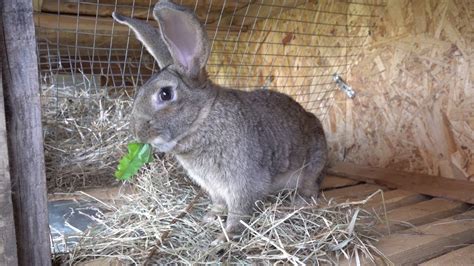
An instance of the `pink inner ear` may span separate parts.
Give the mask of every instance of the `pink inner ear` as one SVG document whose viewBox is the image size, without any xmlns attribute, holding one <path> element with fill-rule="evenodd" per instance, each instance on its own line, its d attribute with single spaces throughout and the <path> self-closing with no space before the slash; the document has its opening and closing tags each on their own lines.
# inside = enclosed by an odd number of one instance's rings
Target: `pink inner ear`
<svg viewBox="0 0 474 266">
<path fill-rule="evenodd" d="M 168 41 L 169 41 L 170 51 L 174 56 L 174 60 L 179 62 L 184 67 L 188 70 L 192 67 L 192 63 L 195 57 L 198 56 L 196 49 L 198 41 L 198 33 L 196 28 L 189 22 L 189 18 L 186 18 L 187 14 L 183 14 L 182 12 L 176 12 L 168 9 L 167 12 L 163 12 L 161 16 L 160 23 L 163 28 L 163 33 Z"/>
<path fill-rule="evenodd" d="M 176 57 L 175 60 L 179 61 L 181 65 L 187 69 L 190 69 L 190 55 L 186 54 L 183 54 L 179 48 L 177 48 L 175 44 L 171 43 L 171 49 L 175 49 L 175 53 L 172 54 Z"/>
</svg>

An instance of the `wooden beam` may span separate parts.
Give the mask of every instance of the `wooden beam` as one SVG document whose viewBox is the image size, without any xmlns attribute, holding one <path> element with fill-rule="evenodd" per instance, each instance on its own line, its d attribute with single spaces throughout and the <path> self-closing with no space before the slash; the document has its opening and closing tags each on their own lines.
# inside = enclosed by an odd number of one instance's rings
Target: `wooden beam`
<svg viewBox="0 0 474 266">
<path fill-rule="evenodd" d="M 155 1 L 151 2 L 148 0 L 144 1 L 142 0 L 134 1 L 133 5 L 131 1 L 123 1 L 115 3 L 115 0 L 111 1 L 83 1 L 79 2 L 51 0 L 33 0 L 36 1 L 43 1 L 42 5 L 41 12 L 55 14 L 89 16 L 111 17 L 112 12 L 116 11 L 126 16 L 131 16 L 133 12 L 133 17 L 141 19 L 153 18 L 152 12 Z M 183 0 L 182 5 L 192 10 L 194 10 L 201 22 L 206 22 L 211 24 L 217 21 L 222 12 L 223 17 L 233 14 L 234 10 L 239 10 L 249 4 L 253 0 L 243 1 L 213 0 L 209 1 Z"/>
<path fill-rule="evenodd" d="M 112 26 L 114 23 L 112 17 L 98 17 L 98 18 L 90 16 L 61 15 L 45 13 L 40 13 L 38 14 L 34 14 L 34 18 L 35 26 L 46 29 L 57 29 L 61 31 L 74 31 L 89 32 L 94 33 L 95 30 L 98 33 L 112 33 Z M 129 28 L 126 26 L 115 22 L 114 29 L 114 33 L 121 33 L 128 32 Z"/>
<path fill-rule="evenodd" d="M 18 265 L 17 257 L 16 240 L 14 218 L 13 208 L 11 198 L 11 183 L 8 163 L 8 159 L 7 136 L 5 118 L 5 111 L 2 81 L 2 64 L 0 64 L 0 265 Z M 0 18 L 0 29 L 2 29 L 2 21 Z M 0 44 L 0 49 L 3 48 Z M 0 50 L 0 54 L 2 54 L 1 50 Z"/>
<path fill-rule="evenodd" d="M 135 3 L 135 7 L 133 9 L 131 2 L 129 3 L 115 6 L 115 3 L 105 3 L 101 0 L 100 3 L 83 1 L 79 2 L 50 0 L 43 0 L 41 12 L 46 13 L 66 15 L 76 15 L 79 13 L 80 16 L 93 16 L 106 17 L 110 18 L 112 16 L 112 12 L 116 11 L 126 16 L 130 16 L 133 10 L 133 16 L 136 18 L 145 19 L 148 17 L 153 18 L 149 7 L 149 3 Z"/>
<path fill-rule="evenodd" d="M 114 22 L 111 17 L 101 17 L 65 15 L 61 15 L 44 13 L 38 13 L 34 15 L 35 25 L 37 28 L 37 37 L 42 40 L 45 39 L 54 46 L 57 42 L 61 46 L 69 45 L 82 47 L 109 48 L 115 49 L 124 48 L 140 48 L 141 44 L 137 41 L 132 31 L 130 31 L 130 43 L 129 40 L 129 29 L 127 26 Z M 215 25 L 207 25 L 206 27 L 209 37 L 213 38 L 217 31 L 217 37 L 222 37 L 226 36 L 228 30 L 231 34 L 243 31 L 247 31 L 247 27 L 233 26 L 235 25 L 220 24 L 219 26 Z M 155 26 L 159 24 L 152 19 L 149 23 Z"/>
<path fill-rule="evenodd" d="M 461 214 L 418 227 L 412 230 L 406 230 L 380 239 L 376 246 L 384 256 L 392 263 L 397 265 L 412 264 L 416 264 L 438 256 L 454 249 L 457 246 L 474 242 L 474 210 L 472 210 Z M 385 259 L 379 258 L 376 264 L 381 265 Z"/>
<path fill-rule="evenodd" d="M 78 31 L 85 32 L 112 33 L 112 25 L 114 24 L 114 33 L 121 33 L 128 32 L 129 28 L 126 26 L 118 23 L 114 23 L 112 17 L 103 17 L 87 16 L 65 15 L 61 15 L 45 13 L 34 14 L 35 26 L 47 29 L 58 29 L 64 31 Z M 207 25 L 206 28 L 210 36 L 214 35 L 215 31 L 227 33 L 227 31 L 234 32 L 247 31 L 247 27 L 242 28 L 239 26 L 220 24 L 218 28 L 216 25 Z M 157 22 L 151 19 L 148 23 L 158 26 Z"/>
<path fill-rule="evenodd" d="M 41 122 L 40 95 L 36 50 L 35 32 L 33 20 L 33 8 L 31 0 L 17 0 L 15 1 L 1 1 L 0 8 L 0 17 L 2 24 L 0 38 L 3 83 L 5 95 L 5 109 L 7 124 L 7 131 L 8 153 L 12 186 L 12 199 L 14 212 L 18 255 L 18 264 L 23 265 L 51 265 L 51 259 L 46 190 L 46 183 L 43 147 L 43 134 Z"/>
<path fill-rule="evenodd" d="M 397 170 L 376 168 L 360 166 L 348 163 L 337 163 L 329 170 L 329 174 L 350 178 L 357 180 L 374 183 L 387 186 L 393 188 L 398 188 L 423 194 L 433 196 L 442 197 L 474 204 L 474 182 L 450 179 L 436 176 L 432 176 L 424 174 L 410 173 Z"/>
<path fill-rule="evenodd" d="M 465 247 L 456 250 L 431 260 L 425 262 L 419 265 L 421 266 L 426 266 L 449 265 L 474 265 L 474 243 Z"/>
<path fill-rule="evenodd" d="M 83 190 L 77 191 L 70 193 L 54 193 L 48 194 L 48 202 L 57 201 L 69 200 L 78 201 L 94 201 L 97 199 L 103 202 L 119 205 L 122 200 L 121 195 L 131 195 L 139 193 L 131 184 L 124 183 L 119 186 L 104 187 L 96 188 L 90 188 Z"/>
</svg>

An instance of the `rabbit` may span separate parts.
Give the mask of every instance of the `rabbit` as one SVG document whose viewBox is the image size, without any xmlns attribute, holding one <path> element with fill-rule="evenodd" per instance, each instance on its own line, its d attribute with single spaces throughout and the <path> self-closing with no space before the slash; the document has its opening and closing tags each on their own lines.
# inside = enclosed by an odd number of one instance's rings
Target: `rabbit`
<svg viewBox="0 0 474 266">
<path fill-rule="evenodd" d="M 129 26 L 147 50 L 157 61 L 161 71 L 154 75 L 137 91 L 131 114 L 130 128 L 137 141 L 151 144 L 157 151 L 173 154 L 186 171 L 191 179 L 207 192 L 212 202 L 209 213 L 203 218 L 210 221 L 218 214 L 227 211 L 225 231 L 217 238 L 225 242 L 225 237 L 238 237 L 246 227 L 240 221 L 248 221 L 253 213 L 255 202 L 263 199 L 268 195 L 284 189 L 295 189 L 303 199 L 317 198 L 321 182 L 324 178 L 328 155 L 325 134 L 320 120 L 287 95 L 266 89 L 246 91 L 222 87 L 209 80 L 206 70 L 206 65 L 210 52 L 210 45 L 206 31 L 192 11 L 166 0 L 161 0 L 154 6 L 153 14 L 159 25 L 159 29 L 138 20 L 113 13 L 116 22 Z"/>
</svg>

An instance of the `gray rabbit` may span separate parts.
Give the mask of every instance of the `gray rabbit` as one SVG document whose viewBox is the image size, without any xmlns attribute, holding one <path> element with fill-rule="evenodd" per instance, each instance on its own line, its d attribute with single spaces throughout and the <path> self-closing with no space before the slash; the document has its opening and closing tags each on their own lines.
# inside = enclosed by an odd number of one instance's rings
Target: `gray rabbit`
<svg viewBox="0 0 474 266">
<path fill-rule="evenodd" d="M 160 25 L 159 30 L 146 23 L 114 13 L 115 20 L 130 27 L 159 65 L 160 71 L 144 84 L 137 93 L 131 117 L 131 129 L 138 141 L 152 144 L 157 150 L 174 154 L 193 180 L 209 194 L 213 204 L 205 219 L 211 219 L 227 209 L 226 232 L 228 236 L 237 236 L 244 228 L 240 220 L 247 221 L 252 213 L 255 202 L 262 199 L 267 195 L 286 188 L 297 189 L 298 195 L 306 199 L 317 197 L 327 161 L 327 144 L 321 123 L 313 114 L 305 111 L 302 106 L 287 95 L 269 90 L 242 91 L 218 86 L 209 80 L 205 68 L 210 52 L 210 46 L 206 31 L 192 11 L 171 2 L 161 0 L 154 8 L 153 15 Z M 224 241 L 224 234 L 218 238 Z"/>
</svg>

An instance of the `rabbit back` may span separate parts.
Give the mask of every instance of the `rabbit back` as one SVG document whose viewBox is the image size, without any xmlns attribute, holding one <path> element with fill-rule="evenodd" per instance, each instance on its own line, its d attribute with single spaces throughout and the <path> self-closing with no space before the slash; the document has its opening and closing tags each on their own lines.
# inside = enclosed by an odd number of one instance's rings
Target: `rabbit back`
<svg viewBox="0 0 474 266">
<path fill-rule="evenodd" d="M 313 114 L 307 111 L 298 103 L 290 97 L 288 95 L 268 90 L 258 90 L 253 92 L 249 95 L 251 99 L 250 106 L 258 116 L 263 129 L 259 135 L 262 144 L 266 150 L 265 155 L 267 159 L 267 164 L 272 177 L 272 191 L 277 191 L 286 188 L 295 188 L 299 187 L 311 190 L 318 190 L 324 175 L 323 171 L 327 163 L 327 144 L 323 128 L 318 118 Z M 303 191 L 303 194 L 311 194 L 316 195 L 318 191 Z"/>
</svg>

